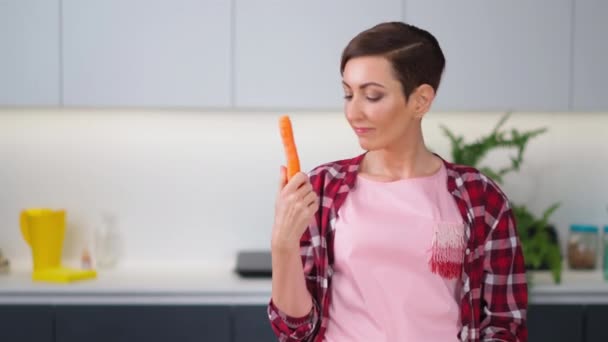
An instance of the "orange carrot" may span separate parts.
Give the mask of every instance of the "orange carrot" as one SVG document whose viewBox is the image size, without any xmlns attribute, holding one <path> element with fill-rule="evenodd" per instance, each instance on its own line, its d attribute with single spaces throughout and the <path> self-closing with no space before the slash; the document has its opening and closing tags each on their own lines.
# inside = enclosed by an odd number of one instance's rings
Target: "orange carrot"
<svg viewBox="0 0 608 342">
<path fill-rule="evenodd" d="M 293 131 L 290 119 L 288 115 L 284 115 L 279 118 L 279 127 L 285 154 L 286 158 L 287 168 L 287 180 L 291 179 L 296 173 L 300 171 L 300 164 L 298 155 L 294 139 Z"/>
</svg>

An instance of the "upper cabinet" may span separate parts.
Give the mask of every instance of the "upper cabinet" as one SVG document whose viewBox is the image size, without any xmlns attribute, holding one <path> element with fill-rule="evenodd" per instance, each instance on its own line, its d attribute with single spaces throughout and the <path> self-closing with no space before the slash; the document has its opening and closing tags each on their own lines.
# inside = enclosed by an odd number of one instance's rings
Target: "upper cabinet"
<svg viewBox="0 0 608 342">
<path fill-rule="evenodd" d="M 571 83 L 571 58 L 572 0 L 547 0 L 525 1 L 499 0 L 494 1 L 480 0 L 461 1 L 443 0 L 405 0 L 405 18 L 408 22 L 429 30 L 437 37 L 447 59 L 446 68 L 433 110 L 482 111 L 530 110 L 549 111 L 569 110 L 570 105 Z"/>
<path fill-rule="evenodd" d="M 1 0 L 0 8 L 0 106 L 58 106 L 60 102 L 60 54 L 59 50 L 60 40 L 59 0 Z"/>
<path fill-rule="evenodd" d="M 313 0 L 305 1 L 257 0 L 0 0 L 0 106 L 196 108 L 248 109 L 341 110 L 343 94 L 339 66 L 342 50 L 357 33 L 385 21 L 404 21 L 428 30 L 438 38 L 447 59 L 446 69 L 432 111 L 607 111 L 606 81 L 608 77 L 608 19 L 608 0 L 538 0 L 534 1 L 488 0 L 455 1 L 451 0 Z"/>
<path fill-rule="evenodd" d="M 231 105 L 231 1 L 220 0 L 62 0 L 63 35 L 63 101 L 65 106 L 90 106 L 195 107 L 227 107 Z"/>
<path fill-rule="evenodd" d="M 574 11 L 574 47 L 573 54 L 574 58 L 573 81 L 573 110 L 592 111 L 598 110 L 608 111 L 608 19 L 608 0 L 576 0 Z"/>
<path fill-rule="evenodd" d="M 328 1 L 320 0 L 298 1 L 264 0 L 253 1 L 245 0 L 235 0 L 236 7 L 235 20 L 236 41 L 235 48 L 235 106 L 242 108 L 259 107 L 336 109 L 342 107 L 343 95 L 339 67 L 342 50 L 357 33 L 382 21 L 395 20 L 402 20 L 402 0 L 386 0 L 381 2 L 364 0 L 340 0 Z"/>
</svg>

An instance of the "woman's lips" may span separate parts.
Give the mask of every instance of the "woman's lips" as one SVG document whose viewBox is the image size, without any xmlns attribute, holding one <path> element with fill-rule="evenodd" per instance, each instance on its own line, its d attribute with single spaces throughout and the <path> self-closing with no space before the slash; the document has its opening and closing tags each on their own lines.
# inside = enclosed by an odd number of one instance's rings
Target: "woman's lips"
<svg viewBox="0 0 608 342">
<path fill-rule="evenodd" d="M 368 133 L 373 130 L 372 128 L 358 127 L 354 127 L 354 130 L 357 135 L 363 135 L 367 133 Z"/>
</svg>

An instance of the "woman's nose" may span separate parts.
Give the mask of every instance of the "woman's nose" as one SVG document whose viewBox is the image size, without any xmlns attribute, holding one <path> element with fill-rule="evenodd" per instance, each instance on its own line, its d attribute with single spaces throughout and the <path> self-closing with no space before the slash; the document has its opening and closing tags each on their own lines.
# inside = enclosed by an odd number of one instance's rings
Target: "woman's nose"
<svg viewBox="0 0 608 342">
<path fill-rule="evenodd" d="M 345 102 L 345 107 L 344 109 L 346 117 L 349 121 L 355 121 L 364 117 L 363 112 L 357 100 L 354 97 L 350 99 L 350 100 Z"/>
</svg>

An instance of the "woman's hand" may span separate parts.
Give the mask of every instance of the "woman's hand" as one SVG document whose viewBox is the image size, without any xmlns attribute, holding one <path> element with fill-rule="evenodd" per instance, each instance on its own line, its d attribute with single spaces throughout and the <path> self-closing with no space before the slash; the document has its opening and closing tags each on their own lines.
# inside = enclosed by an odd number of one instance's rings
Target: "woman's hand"
<svg viewBox="0 0 608 342">
<path fill-rule="evenodd" d="M 314 191 L 307 175 L 301 172 L 296 173 L 288 182 L 287 177 L 286 169 L 283 165 L 280 172 L 279 189 L 275 204 L 275 215 L 272 233 L 272 249 L 278 252 L 281 251 L 294 252 L 299 251 L 300 239 L 310 223 L 318 209 L 319 203 L 318 197 Z"/>
</svg>

